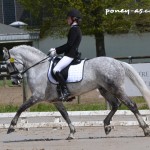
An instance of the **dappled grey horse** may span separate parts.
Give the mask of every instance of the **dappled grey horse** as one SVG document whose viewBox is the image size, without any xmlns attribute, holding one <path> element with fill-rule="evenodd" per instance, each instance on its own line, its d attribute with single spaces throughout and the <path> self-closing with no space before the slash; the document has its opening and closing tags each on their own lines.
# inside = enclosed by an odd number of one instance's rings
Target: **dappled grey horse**
<svg viewBox="0 0 150 150">
<path fill-rule="evenodd" d="M 98 57 L 96 58 L 90 59 L 85 62 L 83 77 L 83 81 L 76 83 L 69 83 L 68 86 L 69 90 L 73 96 L 80 95 L 87 92 L 98 88 L 101 94 L 109 103 L 112 107 L 110 112 L 104 120 L 104 125 L 105 133 L 108 134 L 111 130 L 110 124 L 110 120 L 117 110 L 121 103 L 124 103 L 134 114 L 138 121 L 141 128 L 143 129 L 145 136 L 150 136 L 150 130 L 148 126 L 143 119 L 137 108 L 136 104 L 129 98 L 125 92 L 124 87 L 124 82 L 126 76 L 135 84 L 142 94 L 150 108 L 150 92 L 142 79 L 132 66 L 124 62 L 119 61 L 112 58 L 106 57 Z M 23 46 L 18 46 L 11 49 L 9 51 L 5 49 L 3 51 L 5 60 L 7 61 L 7 65 L 9 70 L 15 70 L 13 76 L 12 74 L 13 80 L 18 78 L 19 72 L 26 70 L 28 84 L 31 90 L 32 94 L 28 101 L 21 105 L 16 114 L 12 120 L 9 128 L 8 133 L 12 132 L 16 129 L 14 127 L 17 123 L 19 117 L 23 111 L 35 104 L 42 101 L 53 102 L 56 107 L 68 124 L 70 129 L 70 133 L 67 139 L 72 139 L 75 133 L 75 129 L 70 120 L 67 112 L 62 102 L 58 101 L 58 95 L 56 89 L 56 85 L 49 82 L 47 77 L 47 73 L 49 65 L 49 61 L 45 59 L 48 57 L 43 53 L 33 47 L 22 45 Z M 39 65 L 33 65 L 37 63 Z"/>
</svg>

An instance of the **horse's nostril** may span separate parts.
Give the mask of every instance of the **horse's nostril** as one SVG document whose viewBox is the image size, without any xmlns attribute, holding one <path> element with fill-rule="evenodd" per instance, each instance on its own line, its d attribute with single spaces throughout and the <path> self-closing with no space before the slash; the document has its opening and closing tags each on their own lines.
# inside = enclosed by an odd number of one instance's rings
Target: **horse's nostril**
<svg viewBox="0 0 150 150">
<path fill-rule="evenodd" d="M 12 85 L 19 85 L 19 83 L 20 82 L 12 81 Z"/>
<path fill-rule="evenodd" d="M 12 81 L 12 85 L 15 85 L 15 83 L 16 82 Z"/>
</svg>

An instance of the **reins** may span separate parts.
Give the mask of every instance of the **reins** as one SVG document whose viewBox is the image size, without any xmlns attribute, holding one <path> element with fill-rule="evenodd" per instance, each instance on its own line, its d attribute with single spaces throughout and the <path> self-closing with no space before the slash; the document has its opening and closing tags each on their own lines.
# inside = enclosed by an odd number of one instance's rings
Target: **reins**
<svg viewBox="0 0 150 150">
<path fill-rule="evenodd" d="M 27 71 L 33 67 L 35 67 L 35 66 L 40 64 L 41 63 L 45 63 L 43 62 L 51 56 L 47 56 L 47 57 L 41 60 L 28 68 L 21 72 L 21 76 L 22 75 L 27 72 Z"/>
</svg>

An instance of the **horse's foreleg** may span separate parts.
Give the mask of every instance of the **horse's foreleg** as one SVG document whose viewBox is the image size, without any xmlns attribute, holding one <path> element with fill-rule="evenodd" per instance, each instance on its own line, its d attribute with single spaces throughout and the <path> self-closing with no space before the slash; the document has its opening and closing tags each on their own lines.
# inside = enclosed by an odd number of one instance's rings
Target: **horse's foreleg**
<svg viewBox="0 0 150 150">
<path fill-rule="evenodd" d="M 118 107 L 121 105 L 120 100 L 119 102 L 117 98 L 116 98 L 109 92 L 103 88 L 101 88 L 103 87 L 99 88 L 99 90 L 101 94 L 105 99 L 106 100 L 108 101 L 111 106 L 111 110 L 104 120 L 104 128 L 106 135 L 110 133 L 111 129 L 110 122 L 115 113 L 118 109 Z"/>
<path fill-rule="evenodd" d="M 145 136 L 150 136 L 150 129 L 148 125 L 146 124 L 138 110 L 136 103 L 129 99 L 129 98 L 126 94 L 122 94 L 119 99 L 122 100 L 123 103 L 133 112 L 139 123 L 139 126 L 143 129 Z"/>
<path fill-rule="evenodd" d="M 63 118 L 64 118 L 68 125 L 70 129 L 70 133 L 67 139 L 67 140 L 74 139 L 74 134 L 76 131 L 74 125 L 72 125 L 71 121 L 65 107 L 62 102 L 58 102 L 53 104 L 55 105 L 55 106 L 61 114 Z"/>
<path fill-rule="evenodd" d="M 8 134 L 15 131 L 14 125 L 15 126 L 16 125 L 20 115 L 21 115 L 21 113 L 36 103 L 37 103 L 37 99 L 35 97 L 31 96 L 28 101 L 25 102 L 21 105 L 16 114 L 12 120 L 7 132 L 7 134 Z"/>
</svg>

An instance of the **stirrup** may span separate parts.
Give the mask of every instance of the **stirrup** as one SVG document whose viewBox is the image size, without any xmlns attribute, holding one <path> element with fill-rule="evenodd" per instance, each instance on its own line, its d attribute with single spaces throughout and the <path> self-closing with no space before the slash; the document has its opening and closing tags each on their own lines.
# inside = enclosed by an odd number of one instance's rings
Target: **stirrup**
<svg viewBox="0 0 150 150">
<path fill-rule="evenodd" d="M 70 96 L 70 94 L 66 95 L 62 93 L 61 94 L 60 96 L 59 94 L 59 100 L 63 101 L 67 101 L 69 96 Z"/>
<path fill-rule="evenodd" d="M 57 85 L 57 91 L 59 98 L 59 100 L 63 101 L 67 101 L 68 98 L 71 94 L 67 91 L 63 91 L 63 90 L 60 85 Z"/>
<path fill-rule="evenodd" d="M 67 101 L 68 97 L 70 96 L 70 94 L 67 90 L 66 92 L 62 91 L 60 99 L 63 101 Z"/>
</svg>

